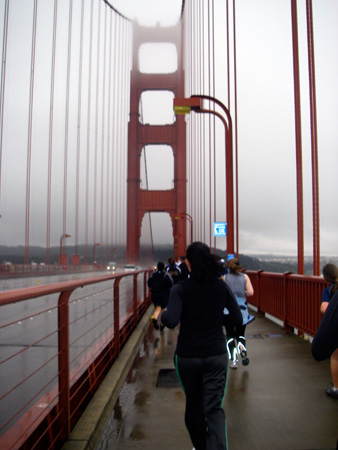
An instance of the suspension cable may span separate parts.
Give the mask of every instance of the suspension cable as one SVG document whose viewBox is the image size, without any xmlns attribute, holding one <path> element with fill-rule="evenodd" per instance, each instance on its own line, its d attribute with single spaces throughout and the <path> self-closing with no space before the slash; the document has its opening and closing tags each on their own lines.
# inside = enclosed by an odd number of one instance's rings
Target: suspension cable
<svg viewBox="0 0 338 450">
<path fill-rule="evenodd" d="M 29 239 L 30 217 L 30 196 L 31 164 L 32 142 L 32 128 L 33 110 L 34 88 L 35 60 L 36 39 L 37 17 L 38 0 L 34 0 L 33 21 L 32 41 L 31 54 L 31 68 L 30 85 L 29 108 L 28 130 L 27 149 L 26 183 L 26 203 L 25 226 L 25 264 L 28 265 L 29 261 Z"/>
</svg>

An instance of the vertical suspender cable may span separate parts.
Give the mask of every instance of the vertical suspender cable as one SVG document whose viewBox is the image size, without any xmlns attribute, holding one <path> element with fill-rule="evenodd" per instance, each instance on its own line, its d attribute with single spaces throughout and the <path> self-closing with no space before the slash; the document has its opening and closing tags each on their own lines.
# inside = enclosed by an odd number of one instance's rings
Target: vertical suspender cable
<svg viewBox="0 0 338 450">
<path fill-rule="evenodd" d="M 198 137 L 198 142 L 199 168 L 197 174 L 197 185 L 199 193 L 199 198 L 198 211 L 199 215 L 200 237 L 203 241 L 203 224 L 204 220 L 203 213 L 202 181 L 203 165 L 202 159 L 203 151 L 202 128 L 203 130 L 202 124 L 204 120 L 204 115 L 198 115 L 199 124 Z M 203 54 L 201 38 L 202 21 L 203 21 L 201 10 L 201 0 L 199 0 L 198 11 L 197 43 L 198 55 L 199 55 L 198 62 L 199 60 L 198 73 L 199 77 L 198 82 L 198 92 L 203 92 L 203 87 L 202 83 L 204 70 L 203 63 Z"/>
<path fill-rule="evenodd" d="M 129 86 L 131 85 L 127 85 L 127 63 L 130 58 L 123 58 L 121 64 L 124 69 L 122 73 L 122 80 L 123 90 L 124 96 L 122 100 L 123 110 L 123 118 L 124 116 L 123 125 L 123 145 L 122 149 L 124 157 L 124 163 L 123 165 L 125 174 L 127 171 L 127 152 L 128 144 L 127 140 L 128 130 L 127 126 L 128 122 L 128 116 L 127 109 L 131 102 L 127 100 Z M 126 188 L 124 188 L 123 191 L 124 195 L 124 199 L 123 203 L 124 209 L 121 219 L 121 230 L 126 230 L 127 201 Z M 123 48 L 129 48 L 128 41 L 128 24 L 126 20 L 123 20 L 124 26 L 124 43 Z M 126 178 L 124 176 L 124 181 Z M 124 61 L 124 65 L 122 64 Z"/>
<path fill-rule="evenodd" d="M 107 98 L 108 96 L 107 115 L 107 131 L 106 146 L 107 150 L 106 173 L 107 186 L 106 205 L 106 241 L 107 249 L 111 249 L 108 252 L 109 256 L 107 255 L 109 260 L 113 260 L 112 243 L 110 239 L 109 230 L 109 226 L 111 214 L 112 205 L 111 198 L 111 179 L 110 175 L 111 159 L 110 159 L 112 147 L 110 144 L 111 134 L 111 89 L 112 67 L 112 25 L 113 13 L 111 9 L 110 12 L 109 39 L 109 48 L 108 52 L 109 56 L 108 77 L 108 91 Z"/>
<path fill-rule="evenodd" d="M 148 213 L 149 221 L 150 235 L 151 249 L 152 257 L 154 261 L 154 251 L 153 238 L 152 225 L 151 216 L 151 212 Z M 145 178 L 146 190 L 149 190 L 148 174 L 147 165 L 146 151 L 146 147 L 144 147 L 144 160 L 145 174 Z M 140 115 L 142 125 L 144 123 L 143 118 L 143 112 L 142 101 L 141 99 L 140 106 L 141 110 Z"/>
<path fill-rule="evenodd" d="M 228 108 L 230 112 L 231 103 L 231 99 L 230 80 L 230 52 L 229 31 L 229 4 L 228 0 L 226 0 L 226 26 L 227 46 L 227 80 L 228 100 Z"/>
<path fill-rule="evenodd" d="M 1 184 L 2 176 L 2 164 L 3 142 L 3 134 L 4 112 L 5 86 L 6 73 L 7 53 L 7 44 L 8 28 L 9 6 L 9 0 L 6 0 L 5 5 L 4 15 L 3 38 L 2 58 L 1 75 L 0 100 L 0 207 L 1 205 L 1 198 L 2 188 Z"/>
<path fill-rule="evenodd" d="M 297 253 L 298 259 L 298 274 L 304 274 L 304 240 L 303 197 L 302 154 L 301 114 L 300 89 L 299 58 L 298 31 L 297 14 L 297 0 L 291 0 L 292 27 L 293 49 L 293 61 L 294 83 L 295 122 L 296 157 L 296 174 L 297 196 L 297 245 L 298 249 Z"/>
<path fill-rule="evenodd" d="M 119 81 L 118 71 L 119 61 L 118 56 L 119 58 L 120 38 L 120 25 L 121 19 L 119 16 L 117 19 L 115 37 L 115 51 L 114 82 L 114 101 L 115 105 L 114 112 L 114 160 L 115 160 L 114 171 L 115 176 L 114 177 L 115 181 L 114 185 L 115 189 L 115 203 L 114 201 L 115 218 L 114 223 L 115 221 L 114 231 L 115 235 L 114 239 L 116 247 L 119 245 L 119 235 L 118 224 L 120 211 L 119 188 L 120 176 L 118 168 L 120 165 L 119 150 L 118 146 L 119 140 L 119 107 L 118 103 Z"/>
<path fill-rule="evenodd" d="M 57 20 L 58 0 L 54 0 L 53 32 L 52 54 L 51 77 L 50 102 L 49 132 L 48 162 L 47 196 L 47 229 L 46 252 L 46 264 L 49 265 L 50 263 L 50 238 L 51 216 L 51 186 L 52 166 L 53 144 L 53 126 L 54 104 L 54 94 L 55 72 L 56 43 Z"/>
<path fill-rule="evenodd" d="M 313 27 L 312 0 L 306 0 L 308 45 L 309 77 L 310 99 L 311 131 L 312 166 L 313 219 L 313 275 L 320 276 L 320 249 L 319 226 L 319 198 L 318 175 L 318 158 L 317 135 L 316 101 L 315 76 L 314 48 Z"/>
<path fill-rule="evenodd" d="M 121 116 L 122 120 L 121 133 L 121 149 L 123 157 L 123 164 L 122 166 L 124 171 L 126 167 L 127 153 L 127 144 L 125 138 L 126 137 L 125 128 L 127 122 L 126 105 L 127 101 L 126 100 L 126 73 L 125 69 L 126 57 L 121 53 L 120 69 L 121 71 Z M 123 198 L 122 206 L 123 205 L 121 217 L 121 224 L 120 229 L 123 230 L 125 229 L 124 224 L 124 218 L 127 213 L 126 208 L 127 202 L 125 198 Z M 127 25 L 125 20 L 123 20 L 123 33 L 122 37 L 123 39 L 122 44 L 122 48 L 126 48 L 127 40 Z M 123 188 L 123 194 L 125 194 L 125 190 Z"/>
<path fill-rule="evenodd" d="M 216 221 L 216 216 L 217 210 L 216 199 L 217 201 L 216 195 L 217 191 L 216 186 L 216 122 L 216 118 L 214 114 L 213 117 L 213 133 L 214 155 L 214 221 Z M 215 89 L 216 85 L 215 74 L 215 9 L 214 0 L 212 2 L 213 6 L 212 19 L 213 41 L 213 46 L 212 44 L 213 52 L 213 91 L 212 96 L 215 97 Z M 214 251 L 216 254 L 216 237 L 214 237 Z"/>
<path fill-rule="evenodd" d="M 198 195 L 197 196 L 197 212 L 199 216 L 198 224 L 200 231 L 200 239 L 203 240 L 202 221 L 202 185 L 201 179 L 202 171 L 202 145 L 201 136 L 202 122 L 203 116 L 201 115 L 197 115 L 198 125 L 197 133 L 198 139 L 198 164 L 196 172 L 196 186 Z M 203 69 L 202 64 L 201 35 L 201 21 L 202 23 L 201 14 L 201 1 L 199 0 L 196 9 L 197 22 L 196 31 L 196 45 L 198 58 L 197 56 L 196 61 L 198 62 L 197 71 L 197 88 L 195 92 L 202 92 L 202 84 L 201 86 L 202 74 Z"/>
<path fill-rule="evenodd" d="M 120 56 L 121 58 L 119 66 L 120 66 L 120 85 L 122 86 L 121 93 L 120 105 L 121 109 L 121 121 L 122 119 L 120 146 L 123 158 L 123 162 L 122 166 L 124 175 L 126 173 L 127 157 L 126 132 L 127 117 L 126 110 L 127 104 L 126 98 L 125 79 L 126 77 L 124 63 L 126 59 L 121 51 Z M 122 235 L 122 230 L 125 230 L 126 204 L 127 206 L 126 190 L 127 189 L 123 188 L 122 207 L 121 209 L 122 213 L 120 219 L 120 229 Z M 127 25 L 125 20 L 123 20 L 122 49 L 126 47 Z M 125 182 L 126 176 L 121 177 Z M 125 186 L 125 183 L 122 184 Z"/>
<path fill-rule="evenodd" d="M 209 113 L 209 178 L 209 224 L 208 229 L 209 227 L 209 247 L 211 248 L 212 244 L 211 235 L 212 237 L 211 230 L 213 229 L 212 224 L 212 167 L 211 148 L 212 150 L 211 133 L 211 116 Z M 208 0 L 208 95 L 211 95 L 211 42 L 210 11 L 210 0 Z"/>
<path fill-rule="evenodd" d="M 80 47 L 78 81 L 78 100 L 77 123 L 77 136 L 76 171 L 76 193 L 75 216 L 75 254 L 78 255 L 79 253 L 78 249 L 79 229 L 79 191 L 80 169 L 80 153 L 81 131 L 82 90 L 82 78 L 83 56 L 83 45 L 84 11 L 84 0 L 81 0 L 81 11 L 80 34 Z"/>
<path fill-rule="evenodd" d="M 200 116 L 195 114 L 195 130 L 194 134 L 195 140 L 195 146 L 194 144 L 196 158 L 195 163 L 194 170 L 195 190 L 194 188 L 195 206 L 195 212 L 197 217 L 196 226 L 197 232 L 200 237 L 200 204 L 199 177 L 200 146 L 200 139 L 197 138 L 200 128 Z M 195 8 L 195 17 L 194 38 L 195 58 L 194 65 L 195 69 L 194 72 L 195 76 L 194 85 L 194 92 L 198 92 L 199 88 L 199 59 L 200 55 L 199 51 L 198 28 L 199 24 L 198 13 L 198 4 L 196 1 Z"/>
<path fill-rule="evenodd" d="M 88 77 L 88 91 L 87 114 L 87 139 L 86 172 L 86 199 L 85 228 L 85 262 L 88 263 L 88 247 L 89 225 L 89 178 L 90 156 L 90 148 L 91 114 L 91 107 L 92 85 L 92 58 L 93 36 L 93 6 L 94 0 L 91 0 L 90 25 L 89 48 L 89 54 Z"/>
<path fill-rule="evenodd" d="M 95 136 L 94 159 L 94 168 L 93 166 L 94 174 L 94 197 L 93 220 L 93 244 L 95 247 L 97 238 L 96 236 L 97 222 L 97 171 L 98 161 L 98 123 L 99 95 L 100 68 L 100 55 L 101 33 L 101 1 L 98 4 L 98 13 L 97 36 L 97 44 L 96 67 L 96 90 L 95 94 L 96 96 L 95 119 Z"/>
<path fill-rule="evenodd" d="M 201 118 L 203 125 L 201 128 L 201 143 L 202 147 L 201 152 L 202 156 L 201 167 L 201 185 L 202 207 L 201 211 L 202 217 L 201 216 L 202 225 L 201 235 L 202 237 L 204 243 L 205 241 L 205 222 L 206 198 L 205 179 L 206 181 L 205 172 L 205 126 L 206 128 L 205 117 L 204 113 Z M 204 35 L 205 31 L 204 26 L 204 3 L 202 3 L 201 10 L 200 19 L 201 17 L 201 33 L 200 38 L 202 49 L 202 53 L 201 62 L 202 66 L 201 75 L 201 88 L 200 92 L 205 93 L 205 54 Z"/>
<path fill-rule="evenodd" d="M 190 194 L 191 208 L 195 223 L 196 222 L 195 208 L 193 190 L 194 192 L 194 174 L 193 170 L 194 164 L 194 123 L 195 119 L 193 115 L 189 115 L 190 125 L 190 168 L 191 172 L 190 183 Z M 190 40 L 190 93 L 191 95 L 194 89 L 193 82 L 194 53 L 194 40 L 193 35 L 194 29 L 193 6 L 190 1 L 190 15 L 191 19 Z M 195 225 L 195 236 L 197 236 L 197 228 Z"/>
<path fill-rule="evenodd" d="M 63 234 L 66 234 L 67 222 L 67 204 L 68 172 L 68 140 L 69 118 L 69 107 L 70 85 L 70 76 L 71 54 L 71 49 L 72 27 L 72 10 L 73 0 L 70 0 L 69 7 L 69 17 L 68 40 L 68 46 L 67 69 L 66 97 L 65 125 L 65 132 L 64 155 L 64 176 L 63 199 Z M 66 240 L 62 248 L 65 254 Z"/>
<path fill-rule="evenodd" d="M 121 199 L 122 195 L 118 195 L 120 189 L 121 194 L 121 189 L 123 177 L 121 176 L 122 168 L 122 161 L 120 145 L 120 122 L 121 116 L 120 93 L 120 85 L 121 81 L 120 76 L 120 59 L 122 44 L 121 40 L 122 26 L 121 24 L 122 20 L 119 16 L 118 42 L 117 47 L 117 64 L 116 68 L 118 68 L 116 76 L 116 90 L 115 95 L 117 100 L 116 107 L 116 143 L 117 161 L 116 168 L 117 178 L 116 199 L 117 197 L 116 207 L 117 215 L 116 220 L 117 242 L 119 246 L 121 243 L 121 237 L 122 231 L 120 228 L 120 216 L 122 213 L 122 203 Z"/>
<path fill-rule="evenodd" d="M 103 251 L 105 253 L 106 258 L 105 263 L 106 264 L 108 263 L 107 258 L 107 242 L 104 243 L 104 235 L 103 231 L 104 221 L 104 212 L 103 208 L 104 200 L 104 188 L 105 174 L 104 170 L 105 166 L 105 119 L 106 97 L 106 70 L 107 48 L 107 5 L 105 5 L 104 10 L 104 29 L 103 33 L 104 37 L 103 60 L 103 71 L 102 94 L 102 108 L 101 129 L 102 133 L 101 150 L 101 188 L 100 211 L 100 240 L 101 244 L 100 251 L 100 262 L 102 266 Z"/>
<path fill-rule="evenodd" d="M 236 173 L 235 175 L 236 183 L 235 187 L 236 197 L 236 246 L 237 258 L 239 251 L 239 225 L 238 202 L 238 138 L 237 115 L 237 59 L 236 36 L 236 21 L 235 0 L 233 0 L 233 24 L 234 58 L 234 98 L 235 120 L 235 168 Z"/>
<path fill-rule="evenodd" d="M 185 15 L 187 19 L 188 23 L 186 31 L 186 38 L 185 36 L 186 44 L 186 56 L 184 59 L 187 65 L 186 74 L 186 78 L 187 92 L 191 95 L 191 83 L 192 61 L 192 44 L 191 46 L 192 38 L 191 40 L 192 27 L 191 3 L 188 4 L 188 10 Z M 188 135 L 188 198 L 189 210 L 193 218 L 192 192 L 192 118 L 190 114 L 188 117 L 188 128 L 189 126 Z"/>
<path fill-rule="evenodd" d="M 116 84 L 117 51 L 118 41 L 118 23 L 119 17 L 115 16 L 114 39 L 114 64 L 113 71 L 114 77 L 113 82 L 113 122 L 112 126 L 113 130 L 112 145 L 112 200 L 113 205 L 111 220 L 112 222 L 111 237 L 113 245 L 117 246 L 117 236 L 116 215 L 116 211 L 118 211 L 117 198 L 117 190 L 116 186 L 117 180 L 117 174 L 116 170 L 117 164 L 117 124 L 116 126 L 117 118 L 117 100 L 116 91 L 117 93 Z"/>
<path fill-rule="evenodd" d="M 192 193 L 194 201 L 194 209 L 195 215 L 197 219 L 196 224 L 196 230 L 198 238 L 199 236 L 199 228 L 198 205 L 197 178 L 198 150 L 198 145 L 196 137 L 197 129 L 197 122 L 198 118 L 194 117 L 193 126 L 193 137 L 192 148 L 194 149 L 192 153 L 194 163 L 192 167 L 193 173 L 193 189 Z M 197 17 L 197 9 L 195 4 L 193 16 L 193 57 L 194 55 L 192 70 L 193 68 L 193 78 L 192 87 L 194 93 L 197 89 L 197 60 L 198 60 L 196 40 Z"/>
<path fill-rule="evenodd" d="M 32 134 L 33 103 L 34 91 L 35 58 L 36 38 L 37 14 L 38 0 L 34 0 L 33 21 L 32 39 L 31 56 L 30 90 L 29 103 L 28 133 L 27 146 L 27 155 L 26 178 L 26 202 L 25 225 L 25 257 L 24 259 L 26 266 L 29 262 L 29 237 L 30 215 L 30 189 L 31 167 Z"/>
</svg>

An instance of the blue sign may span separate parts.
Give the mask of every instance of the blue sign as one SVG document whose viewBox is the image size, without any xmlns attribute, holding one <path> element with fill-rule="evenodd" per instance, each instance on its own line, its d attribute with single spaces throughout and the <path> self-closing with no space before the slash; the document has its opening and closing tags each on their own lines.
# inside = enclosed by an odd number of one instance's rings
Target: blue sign
<svg viewBox="0 0 338 450">
<path fill-rule="evenodd" d="M 226 236 L 227 234 L 227 223 L 225 222 L 214 222 L 214 237 L 219 236 Z"/>
</svg>

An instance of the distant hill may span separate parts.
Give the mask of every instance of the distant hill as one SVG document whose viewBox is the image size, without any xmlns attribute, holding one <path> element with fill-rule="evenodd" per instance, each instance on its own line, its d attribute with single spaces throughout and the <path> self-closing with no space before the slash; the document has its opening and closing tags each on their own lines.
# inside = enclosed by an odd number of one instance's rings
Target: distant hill
<svg viewBox="0 0 338 450">
<path fill-rule="evenodd" d="M 263 261 L 255 257 L 239 254 L 240 264 L 248 270 L 262 270 L 270 272 L 283 273 L 289 271 L 294 273 L 297 272 L 297 263 L 287 262 Z M 166 264 L 169 257 L 172 256 L 172 247 L 168 246 L 168 247 L 157 248 L 155 251 L 155 262 L 162 261 Z M 221 250 L 217 251 L 216 249 L 216 253 L 222 257 L 226 258 L 226 253 Z M 311 268 L 312 271 L 312 265 Z"/>
<path fill-rule="evenodd" d="M 258 255 L 252 256 L 239 254 L 240 264 L 248 270 L 263 270 L 268 272 L 283 273 L 289 271 L 297 274 L 297 257 L 291 257 L 272 255 Z M 167 244 L 166 246 L 156 247 L 153 254 L 150 247 L 141 247 L 140 252 L 140 265 L 143 267 L 150 267 L 155 266 L 159 260 L 167 263 L 169 257 L 173 256 L 173 247 Z M 96 247 L 95 258 L 99 263 L 101 258 L 104 264 L 108 261 L 115 261 L 121 265 L 125 264 L 125 247 L 118 247 L 113 249 L 101 247 Z M 0 264 L 8 260 L 14 264 L 24 264 L 25 246 L 0 246 Z M 31 246 L 29 253 L 29 262 L 42 263 L 46 261 L 46 248 L 38 246 Z M 59 246 L 50 248 L 50 264 L 57 263 L 60 250 Z M 306 257 L 304 263 L 304 273 L 311 275 L 313 272 L 313 265 L 312 258 Z M 338 265 L 338 257 L 321 257 L 321 267 L 326 263 L 331 262 Z M 87 250 L 87 260 L 90 265 L 93 259 L 93 244 L 89 244 Z M 84 245 L 80 245 L 77 250 L 81 258 L 83 262 L 86 250 Z M 74 246 L 67 246 L 66 251 L 69 257 L 69 262 L 76 249 Z M 216 250 L 216 253 L 225 258 L 227 253 L 222 250 Z"/>
</svg>

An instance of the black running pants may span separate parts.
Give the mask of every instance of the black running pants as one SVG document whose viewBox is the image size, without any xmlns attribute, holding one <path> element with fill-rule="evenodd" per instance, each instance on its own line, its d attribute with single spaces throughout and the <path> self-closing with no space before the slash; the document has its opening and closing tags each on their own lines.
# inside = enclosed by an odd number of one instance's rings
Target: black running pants
<svg viewBox="0 0 338 450">
<path fill-rule="evenodd" d="M 178 375 L 186 396 L 186 400 L 185 423 L 190 435 L 193 444 L 196 450 L 227 450 L 227 438 L 225 413 L 222 407 L 226 387 L 227 371 L 227 353 L 203 358 L 186 358 L 175 355 L 175 364 Z"/>
</svg>

